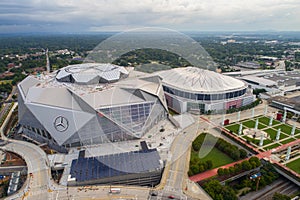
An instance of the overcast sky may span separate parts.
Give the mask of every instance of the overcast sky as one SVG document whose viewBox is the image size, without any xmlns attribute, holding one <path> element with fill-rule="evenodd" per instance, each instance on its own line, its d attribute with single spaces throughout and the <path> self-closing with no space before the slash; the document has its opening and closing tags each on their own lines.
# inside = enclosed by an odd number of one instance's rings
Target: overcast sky
<svg viewBox="0 0 300 200">
<path fill-rule="evenodd" d="M 267 30 L 290 31 L 300 31 L 300 0 L 0 0 L 0 33 L 33 32 L 79 32 L 102 31 L 121 31 L 139 27 L 158 27 L 169 28 L 181 31 L 252 31 Z"/>
</svg>

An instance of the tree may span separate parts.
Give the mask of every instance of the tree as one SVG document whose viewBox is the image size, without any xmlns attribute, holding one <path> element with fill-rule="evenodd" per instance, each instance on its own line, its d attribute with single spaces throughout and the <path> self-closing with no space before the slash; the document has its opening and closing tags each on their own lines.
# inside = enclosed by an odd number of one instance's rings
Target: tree
<svg viewBox="0 0 300 200">
<path fill-rule="evenodd" d="M 200 173 L 205 171 L 206 170 L 204 165 L 203 164 L 202 162 L 201 164 L 200 164 L 198 169 L 199 169 L 197 173 Z"/>
<path fill-rule="evenodd" d="M 240 152 L 236 150 L 232 150 L 230 156 L 232 158 L 235 160 L 239 160 L 240 158 Z"/>
<path fill-rule="evenodd" d="M 217 172 L 219 176 L 225 175 L 224 174 L 224 169 L 223 168 L 219 168 Z"/>
<path fill-rule="evenodd" d="M 206 162 L 207 166 L 207 169 L 211 169 L 213 165 L 212 161 L 211 160 L 207 160 Z"/>
<path fill-rule="evenodd" d="M 261 165 L 261 163 L 259 159 L 260 158 L 258 158 L 254 156 L 250 158 L 249 161 L 250 162 L 255 162 L 257 167 Z"/>
<path fill-rule="evenodd" d="M 219 181 L 215 180 L 211 180 L 203 185 L 204 190 L 213 198 L 211 199 L 226 200 L 237 200 L 237 198 L 235 192 L 231 187 L 227 186 L 222 186 Z"/>
<path fill-rule="evenodd" d="M 252 167 L 250 163 L 248 163 L 250 162 L 246 160 L 242 162 L 242 169 L 246 171 L 250 170 L 251 168 L 252 170 Z"/>
<path fill-rule="evenodd" d="M 229 175 L 229 169 L 228 168 L 225 168 L 223 169 L 224 175 Z"/>
<path fill-rule="evenodd" d="M 239 149 L 240 154 L 240 158 L 243 159 L 247 157 L 247 152 L 243 149 Z"/>
<path fill-rule="evenodd" d="M 194 175 L 195 174 L 199 173 L 199 166 L 197 165 L 192 165 L 191 167 L 191 171 Z"/>
<path fill-rule="evenodd" d="M 236 172 L 234 167 L 230 166 L 232 167 L 229 167 L 229 173 L 232 175 L 236 173 L 234 172 Z"/>
<path fill-rule="evenodd" d="M 259 167 L 255 164 L 257 163 L 253 161 L 251 162 L 249 162 L 252 167 L 252 169 L 257 168 L 255 167 Z"/>
<path fill-rule="evenodd" d="M 234 167 L 236 172 L 240 172 L 242 169 L 242 165 L 239 163 L 235 164 Z"/>
</svg>

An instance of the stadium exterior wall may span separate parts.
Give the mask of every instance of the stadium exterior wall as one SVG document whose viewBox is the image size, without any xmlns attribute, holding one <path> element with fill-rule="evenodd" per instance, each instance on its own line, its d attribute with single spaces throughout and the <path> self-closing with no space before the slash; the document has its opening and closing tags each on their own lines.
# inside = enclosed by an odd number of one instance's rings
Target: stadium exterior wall
<svg viewBox="0 0 300 200">
<path fill-rule="evenodd" d="M 219 113 L 223 111 L 225 111 L 233 107 L 234 107 L 238 108 L 252 103 L 255 99 L 255 95 L 249 92 L 242 96 L 230 99 L 227 99 L 215 101 L 211 100 L 212 101 L 199 101 L 195 100 L 187 99 L 165 92 L 166 100 L 169 108 L 173 110 L 178 113 L 193 112 L 198 111 L 201 113 L 205 113 L 209 111 L 211 111 L 215 113 Z"/>
</svg>

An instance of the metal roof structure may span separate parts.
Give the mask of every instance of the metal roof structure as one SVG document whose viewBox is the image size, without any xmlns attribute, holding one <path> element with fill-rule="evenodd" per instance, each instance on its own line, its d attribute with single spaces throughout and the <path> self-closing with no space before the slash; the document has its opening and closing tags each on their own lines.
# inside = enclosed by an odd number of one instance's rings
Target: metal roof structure
<svg viewBox="0 0 300 200">
<path fill-rule="evenodd" d="M 152 149 L 147 151 L 141 151 L 127 152 L 118 154 L 114 154 L 96 157 L 82 158 L 76 159 L 72 161 L 71 169 L 70 171 L 71 179 L 75 177 L 77 182 L 82 182 L 90 180 L 124 175 L 142 173 L 154 171 L 161 169 L 160 157 L 156 149 Z"/>
<path fill-rule="evenodd" d="M 256 76 L 252 76 L 250 75 L 248 76 L 244 76 L 240 78 L 240 79 L 244 80 L 248 82 L 257 83 L 259 85 L 265 86 L 267 87 L 276 86 L 277 84 L 276 82 L 271 80 Z"/>
<path fill-rule="evenodd" d="M 79 84 L 89 84 L 106 83 L 118 81 L 122 76 L 128 76 L 128 71 L 123 67 L 111 64 L 105 63 L 106 64 L 100 63 L 83 63 L 85 64 L 70 65 L 63 68 L 59 70 L 56 76 L 56 80 L 63 82 L 73 82 Z"/>
<path fill-rule="evenodd" d="M 240 80 L 215 72 L 194 67 L 186 67 L 184 68 L 178 68 L 157 72 L 156 74 L 160 76 L 164 85 L 168 85 L 176 88 L 182 91 L 187 91 L 201 93 L 201 92 L 210 93 L 215 93 L 225 91 L 229 91 L 247 87 L 246 83 Z"/>
</svg>

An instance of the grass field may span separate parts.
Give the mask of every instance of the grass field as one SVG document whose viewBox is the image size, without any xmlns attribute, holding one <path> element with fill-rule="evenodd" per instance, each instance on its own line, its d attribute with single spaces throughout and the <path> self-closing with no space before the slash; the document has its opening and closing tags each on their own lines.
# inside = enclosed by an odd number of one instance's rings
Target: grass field
<svg viewBox="0 0 300 200">
<path fill-rule="evenodd" d="M 259 122 L 268 126 L 270 121 L 270 118 L 264 116 L 259 118 Z M 280 122 L 274 119 L 273 120 L 272 125 L 275 125 L 280 123 Z"/>
<path fill-rule="evenodd" d="M 286 166 L 299 174 L 300 174 L 300 158 L 298 159 L 293 161 L 287 164 Z"/>
<path fill-rule="evenodd" d="M 249 128 L 254 128 L 256 123 L 256 119 L 255 121 L 253 120 L 247 120 L 249 121 L 245 121 L 244 120 L 243 125 Z M 258 129 L 262 129 L 268 126 L 265 125 L 260 123 L 258 125 Z"/>
<path fill-rule="evenodd" d="M 211 160 L 213 163 L 213 168 L 216 168 L 230 163 L 234 162 L 234 160 L 216 148 L 215 147 L 203 158 L 201 158 L 201 161 L 204 162 L 208 160 Z"/>
<path fill-rule="evenodd" d="M 243 125 L 249 128 L 254 128 L 255 126 L 255 121 L 251 120 L 250 120 L 243 122 Z"/>
<path fill-rule="evenodd" d="M 288 139 L 282 141 L 279 143 L 285 144 L 295 141 L 297 139 L 292 138 L 288 138 Z"/>
<path fill-rule="evenodd" d="M 281 131 L 286 133 L 286 134 L 290 135 L 293 127 L 290 126 L 285 124 L 281 124 L 277 126 L 273 126 L 273 128 L 277 130 L 277 129 L 281 128 Z M 296 128 L 295 133 L 296 134 L 300 132 L 300 130 Z"/>
<path fill-rule="evenodd" d="M 278 131 L 271 128 L 270 128 L 263 130 L 267 133 L 268 133 L 272 140 L 275 140 L 276 138 L 277 132 Z M 280 140 L 289 137 L 287 135 L 281 132 L 280 136 Z"/>
<path fill-rule="evenodd" d="M 282 145 L 279 145 L 281 144 L 275 143 L 266 147 L 264 147 L 265 150 L 269 150 L 275 148 Z"/>
<path fill-rule="evenodd" d="M 231 124 L 233 125 L 229 125 L 225 127 L 227 129 L 237 134 L 238 134 L 239 126 L 241 125 L 237 124 Z M 244 129 L 243 127 L 242 131 Z"/>
</svg>

